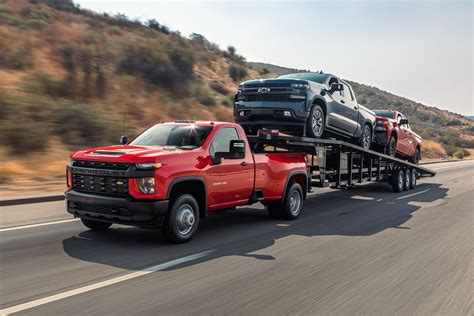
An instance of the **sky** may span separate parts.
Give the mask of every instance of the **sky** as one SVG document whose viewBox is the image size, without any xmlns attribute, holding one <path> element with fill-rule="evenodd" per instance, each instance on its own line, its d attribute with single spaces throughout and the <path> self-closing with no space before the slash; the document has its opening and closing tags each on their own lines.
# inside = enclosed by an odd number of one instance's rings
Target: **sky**
<svg viewBox="0 0 474 316">
<path fill-rule="evenodd" d="M 473 54 L 474 46 L 474 1 L 245 1 L 162 1 L 140 0 L 136 1 L 86 0 L 75 0 L 82 8 L 114 14 L 123 13 L 130 18 L 145 21 L 152 18 L 185 36 L 197 32 L 223 48 L 231 45 L 249 61 L 265 62 L 287 67 L 325 71 L 343 78 L 374 86 L 386 91 L 429 105 L 466 115 L 474 115 L 474 84 L 473 80 L 474 64 Z"/>
</svg>

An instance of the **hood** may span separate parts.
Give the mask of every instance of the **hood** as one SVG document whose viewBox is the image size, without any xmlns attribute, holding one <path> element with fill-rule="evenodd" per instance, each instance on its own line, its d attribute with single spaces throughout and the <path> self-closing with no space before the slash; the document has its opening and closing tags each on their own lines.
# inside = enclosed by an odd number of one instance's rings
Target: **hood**
<svg viewBox="0 0 474 316">
<path fill-rule="evenodd" d="M 249 80 L 242 83 L 241 84 L 244 88 L 257 87 L 279 86 L 291 86 L 291 84 L 298 83 L 309 84 L 310 82 L 306 80 L 296 79 L 277 78 L 273 78 L 271 79 L 267 79 Z"/>
<path fill-rule="evenodd" d="M 119 145 L 115 146 L 111 146 L 92 148 L 76 152 L 72 154 L 71 158 L 79 160 L 101 161 L 108 162 L 126 162 L 130 163 L 143 162 L 154 162 L 160 158 L 167 157 L 180 154 L 182 152 L 188 152 L 191 150 L 185 150 L 177 149 L 174 147 L 146 146 L 136 146 Z"/>
</svg>

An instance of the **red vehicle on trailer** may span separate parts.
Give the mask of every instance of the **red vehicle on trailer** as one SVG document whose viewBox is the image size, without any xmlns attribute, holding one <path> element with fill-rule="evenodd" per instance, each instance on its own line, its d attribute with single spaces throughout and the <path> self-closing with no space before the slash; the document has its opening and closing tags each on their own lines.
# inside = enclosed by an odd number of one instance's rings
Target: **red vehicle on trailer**
<svg viewBox="0 0 474 316">
<path fill-rule="evenodd" d="M 308 180 L 306 157 L 305 153 L 274 152 L 254 153 L 241 126 L 234 123 L 227 123 L 196 121 L 177 121 L 154 125 L 129 143 L 124 139 L 124 145 L 88 149 L 76 152 L 71 156 L 72 161 L 67 168 L 68 189 L 66 193 L 67 211 L 82 220 L 83 224 L 93 230 L 105 230 L 114 223 L 144 227 L 161 227 L 165 237 L 173 243 L 188 242 L 197 230 L 200 219 L 210 212 L 261 202 L 266 205 L 270 216 L 292 220 L 299 216 L 307 192 Z"/>
<path fill-rule="evenodd" d="M 387 110 L 375 110 L 376 117 L 375 136 L 375 142 L 378 146 L 378 150 L 391 156 L 397 156 L 406 159 L 413 163 L 418 164 L 421 157 L 421 148 L 422 138 L 412 130 L 406 117 L 401 113 L 397 111 Z"/>
</svg>

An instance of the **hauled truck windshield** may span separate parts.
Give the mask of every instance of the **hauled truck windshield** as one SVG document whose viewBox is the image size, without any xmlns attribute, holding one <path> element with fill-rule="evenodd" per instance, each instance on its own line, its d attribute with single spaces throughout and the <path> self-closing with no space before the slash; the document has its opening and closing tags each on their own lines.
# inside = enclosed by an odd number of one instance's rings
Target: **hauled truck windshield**
<svg viewBox="0 0 474 316">
<path fill-rule="evenodd" d="M 150 128 L 140 135 L 130 143 L 130 145 L 143 146 L 161 146 L 176 147 L 184 149 L 194 149 L 200 147 L 203 143 L 212 129 L 212 127 L 206 126 L 184 125 L 156 125 Z"/>
</svg>

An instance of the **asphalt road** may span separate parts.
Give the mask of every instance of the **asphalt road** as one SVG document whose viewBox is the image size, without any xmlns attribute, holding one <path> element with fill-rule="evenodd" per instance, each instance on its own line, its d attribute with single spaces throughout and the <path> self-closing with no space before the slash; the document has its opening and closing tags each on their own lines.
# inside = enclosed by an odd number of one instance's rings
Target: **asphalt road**
<svg viewBox="0 0 474 316">
<path fill-rule="evenodd" d="M 394 194 L 388 185 L 376 184 L 365 185 L 349 190 L 326 190 L 309 198 L 299 219 L 292 222 L 271 220 L 259 206 L 213 214 L 201 224 L 198 234 L 192 242 L 184 245 L 168 245 L 157 231 L 115 226 L 107 232 L 93 233 L 65 213 L 62 201 L 0 208 L 0 248 L 1 252 L 0 287 L 0 314 L 12 313 L 37 315 L 74 314 L 103 314 L 118 315 L 141 314 L 297 314 L 369 315 L 473 315 L 473 289 L 474 235 L 473 231 L 474 161 L 431 165 L 438 173 L 436 177 L 422 179 L 415 190 Z"/>
</svg>

